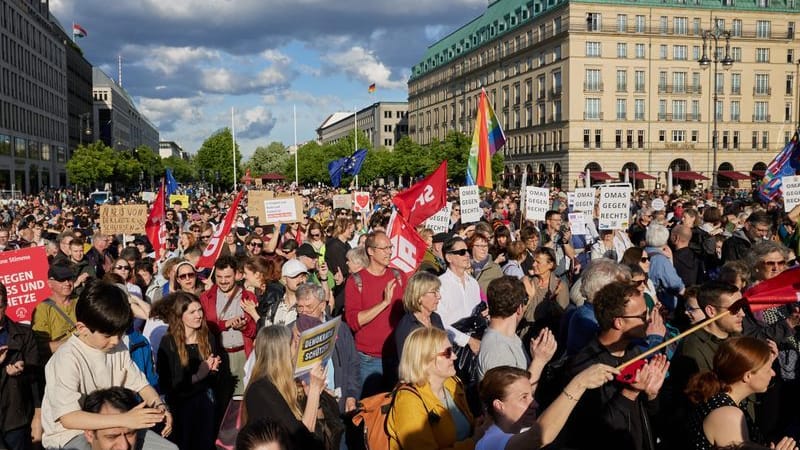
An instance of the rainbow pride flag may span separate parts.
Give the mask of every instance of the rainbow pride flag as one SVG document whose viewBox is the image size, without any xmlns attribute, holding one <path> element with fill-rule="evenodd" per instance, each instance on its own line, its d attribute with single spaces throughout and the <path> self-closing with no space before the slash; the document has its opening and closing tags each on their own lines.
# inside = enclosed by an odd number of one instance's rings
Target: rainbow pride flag
<svg viewBox="0 0 800 450">
<path fill-rule="evenodd" d="M 485 90 L 482 88 L 478 104 L 475 128 L 467 165 L 466 184 L 489 188 L 493 188 L 491 158 L 504 144 L 506 140 L 504 133 L 489 103 Z"/>
</svg>

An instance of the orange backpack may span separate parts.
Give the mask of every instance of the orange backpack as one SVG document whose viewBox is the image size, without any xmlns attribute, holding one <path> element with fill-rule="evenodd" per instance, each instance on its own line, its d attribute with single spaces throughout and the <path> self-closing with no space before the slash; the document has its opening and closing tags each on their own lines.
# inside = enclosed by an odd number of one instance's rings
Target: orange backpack
<svg viewBox="0 0 800 450">
<path fill-rule="evenodd" d="M 421 396 L 413 386 L 407 384 L 403 384 L 396 387 L 393 391 L 376 394 L 365 398 L 359 401 L 357 409 L 352 417 L 352 424 L 358 429 L 363 428 L 363 447 L 359 446 L 358 450 L 362 449 L 369 450 L 388 450 L 390 437 L 386 426 L 388 415 L 391 409 L 396 394 L 401 390 L 412 392 L 422 400 Z M 361 438 L 357 444 L 361 444 Z"/>
</svg>

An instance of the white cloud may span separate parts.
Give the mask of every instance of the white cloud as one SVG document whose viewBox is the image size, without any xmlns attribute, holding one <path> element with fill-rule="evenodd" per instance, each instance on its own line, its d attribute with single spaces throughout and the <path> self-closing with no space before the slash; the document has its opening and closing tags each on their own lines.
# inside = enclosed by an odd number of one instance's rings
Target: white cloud
<svg viewBox="0 0 800 450">
<path fill-rule="evenodd" d="M 173 131 L 178 121 L 193 124 L 201 122 L 204 116 L 202 109 L 205 104 L 205 99 L 199 97 L 194 99 L 186 98 L 173 98 L 169 99 L 147 98 L 141 98 L 139 101 L 139 108 L 144 115 L 158 124 L 160 131 Z"/>
<path fill-rule="evenodd" d="M 262 139 L 266 140 L 274 127 L 277 121 L 270 111 L 262 106 L 257 106 L 237 114 L 237 123 L 236 136 L 245 139 Z"/>
<path fill-rule="evenodd" d="M 376 56 L 371 52 L 359 46 L 354 46 L 349 49 L 344 51 L 327 54 L 322 57 L 323 61 L 350 76 L 367 84 L 375 83 L 379 87 L 389 89 L 402 89 L 406 87 L 406 82 L 402 80 L 392 80 L 390 70 L 387 66 L 380 62 Z"/>
<path fill-rule="evenodd" d="M 279 65 L 286 66 L 291 63 L 291 58 L 278 50 L 272 49 L 268 49 L 260 53 L 260 56 L 266 60 Z"/>
<path fill-rule="evenodd" d="M 127 45 L 122 48 L 121 52 L 123 58 L 137 60 L 151 69 L 160 72 L 164 75 L 172 75 L 185 65 L 192 65 L 196 66 L 208 62 L 220 60 L 220 51 L 201 47 L 142 46 L 136 45 Z"/>
</svg>

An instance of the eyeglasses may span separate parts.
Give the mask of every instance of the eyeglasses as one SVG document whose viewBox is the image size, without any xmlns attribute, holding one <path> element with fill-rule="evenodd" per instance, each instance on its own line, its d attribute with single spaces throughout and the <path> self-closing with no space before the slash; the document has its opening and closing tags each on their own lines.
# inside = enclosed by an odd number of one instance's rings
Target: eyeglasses
<svg viewBox="0 0 800 450">
<path fill-rule="evenodd" d="M 649 320 L 650 312 L 648 309 L 641 314 L 637 315 L 627 315 L 617 316 L 620 318 L 635 319 L 639 319 L 646 323 Z"/>
<path fill-rule="evenodd" d="M 651 259 L 647 256 L 642 256 L 644 257 L 641 257 L 640 261 L 643 262 L 647 262 Z"/>
<path fill-rule="evenodd" d="M 310 236 L 316 238 L 321 236 L 321 234 L 319 233 L 311 233 Z"/>
<path fill-rule="evenodd" d="M 762 261 L 762 264 L 766 267 L 782 267 L 786 266 L 787 262 L 784 260 L 780 260 L 782 261 Z"/>
<path fill-rule="evenodd" d="M 263 245 L 263 243 L 259 242 L 252 242 L 248 244 L 248 246 L 253 247 L 258 247 Z"/>
<path fill-rule="evenodd" d="M 440 294 L 440 290 L 439 289 L 435 289 L 427 292 L 425 293 L 428 294 L 438 295 Z"/>
<path fill-rule="evenodd" d="M 187 280 L 194 279 L 196 276 L 197 275 L 193 272 L 189 273 L 187 273 L 179 274 L 177 278 L 181 280 Z"/>
<path fill-rule="evenodd" d="M 473 244 L 473 248 L 477 247 L 480 248 L 488 248 L 488 244 Z"/>
<path fill-rule="evenodd" d="M 117 265 L 113 267 L 115 268 L 113 269 L 120 270 L 125 270 L 129 271 L 131 270 L 130 266 L 124 265 Z"/>
<path fill-rule="evenodd" d="M 443 351 L 436 354 L 436 356 L 442 356 L 448 359 L 450 359 L 453 357 L 454 353 L 453 347 L 449 346 Z"/>
<path fill-rule="evenodd" d="M 393 249 L 393 245 L 391 245 L 384 247 L 380 247 L 374 246 L 371 248 L 384 251 L 388 250 L 392 250 Z"/>
<path fill-rule="evenodd" d="M 745 298 L 741 298 L 730 305 L 726 307 L 725 306 L 717 305 L 712 304 L 712 306 L 721 310 L 727 310 L 733 315 L 737 314 L 744 308 L 748 301 Z"/>
<path fill-rule="evenodd" d="M 212 235 L 201 235 L 200 238 L 202 240 L 210 239 Z"/>
<path fill-rule="evenodd" d="M 639 280 L 632 280 L 632 284 L 633 283 L 637 286 L 641 286 L 646 284 L 648 280 L 645 278 L 643 279 Z"/>
<path fill-rule="evenodd" d="M 446 253 L 460 256 L 464 256 L 468 254 L 469 250 L 465 248 L 464 249 L 454 250 L 452 250 Z"/>
<path fill-rule="evenodd" d="M 685 308 L 685 312 L 688 314 L 690 314 L 701 309 L 700 307 L 692 307 L 688 305 L 686 305 Z"/>
</svg>

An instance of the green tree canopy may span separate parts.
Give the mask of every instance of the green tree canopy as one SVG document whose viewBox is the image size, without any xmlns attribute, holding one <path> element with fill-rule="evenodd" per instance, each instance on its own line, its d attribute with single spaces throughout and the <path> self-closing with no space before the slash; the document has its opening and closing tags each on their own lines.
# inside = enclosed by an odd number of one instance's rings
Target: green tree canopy
<svg viewBox="0 0 800 450">
<path fill-rule="evenodd" d="M 249 168 L 254 176 L 274 172 L 281 173 L 285 171 L 287 166 L 288 160 L 292 159 L 292 180 L 293 178 L 293 160 L 288 153 L 285 145 L 279 142 L 272 142 L 266 147 L 257 147 L 253 154 L 245 165 L 245 169 Z"/>
<path fill-rule="evenodd" d="M 82 145 L 78 147 L 69 160 L 66 165 L 67 173 L 71 183 L 86 188 L 91 188 L 100 183 L 110 182 L 114 173 L 115 163 L 115 151 L 106 145 L 101 141 L 97 141 L 87 145 Z"/>
<path fill-rule="evenodd" d="M 161 158 L 154 150 L 147 146 L 142 145 L 135 149 L 134 152 L 136 159 L 140 164 L 145 177 L 148 180 L 152 179 L 157 180 L 164 174 L 164 166 Z"/>
<path fill-rule="evenodd" d="M 183 183 L 199 179 L 193 160 L 195 158 L 190 158 L 189 160 L 185 160 L 179 157 L 171 156 L 160 161 L 165 169 L 170 168 L 171 169 L 174 177 L 177 181 Z"/>
<path fill-rule="evenodd" d="M 225 128 L 216 132 L 205 140 L 201 147 L 198 151 L 195 159 L 197 170 L 205 170 L 206 180 L 219 186 L 233 186 L 234 182 L 234 160 L 236 167 L 236 176 L 240 178 L 243 174 L 241 170 L 241 154 L 237 143 L 235 153 L 235 158 L 232 154 L 232 138 L 230 128 Z M 217 180 L 217 173 L 219 173 L 219 183 Z"/>
</svg>

